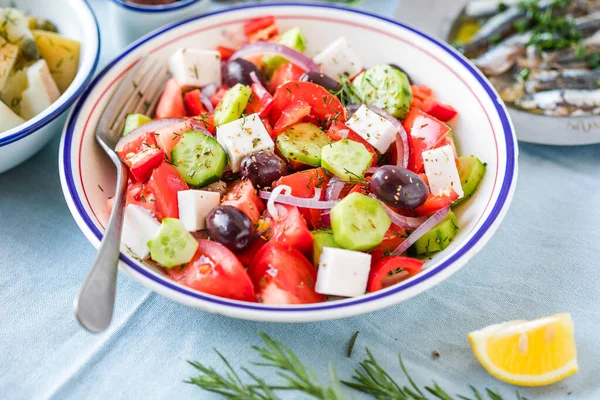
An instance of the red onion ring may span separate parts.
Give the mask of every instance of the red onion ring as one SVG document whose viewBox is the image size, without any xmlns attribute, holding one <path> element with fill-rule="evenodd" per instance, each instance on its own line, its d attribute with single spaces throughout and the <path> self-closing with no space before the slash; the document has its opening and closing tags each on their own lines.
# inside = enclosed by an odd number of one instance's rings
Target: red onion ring
<svg viewBox="0 0 600 400">
<path fill-rule="evenodd" d="M 398 256 L 405 252 L 411 246 L 420 238 L 427 232 L 440 222 L 450 211 L 450 206 L 440 210 L 435 213 L 416 229 L 413 233 L 409 235 L 407 239 L 400 244 L 391 254 L 394 256 Z"/>
<path fill-rule="evenodd" d="M 154 132 L 166 127 L 180 123 L 185 121 L 185 119 L 177 118 L 171 118 L 165 119 L 154 120 L 140 126 L 121 138 L 115 147 L 115 151 L 117 152 L 121 151 L 126 144 L 136 139 L 140 136 L 146 133 L 150 132 Z"/>
<path fill-rule="evenodd" d="M 396 129 L 398 134 L 395 141 L 397 156 L 397 166 L 407 168 L 409 160 L 410 153 L 410 149 L 408 141 L 408 135 L 407 133 L 401 124 L 396 118 L 386 111 L 377 107 L 370 105 L 366 105 L 367 107 L 392 123 Z"/>
<path fill-rule="evenodd" d="M 308 72 L 317 72 L 320 70 L 316 63 L 309 57 L 289 47 L 273 42 L 269 42 L 259 41 L 245 46 L 238 50 L 231 56 L 230 60 L 234 60 L 237 58 L 243 58 L 257 54 L 270 53 L 280 55 L 294 64 Z"/>
<path fill-rule="evenodd" d="M 194 130 L 204 134 L 208 136 L 213 136 L 207 129 L 204 123 L 196 121 L 194 118 L 190 118 L 189 121 L 191 126 Z"/>
<path fill-rule="evenodd" d="M 326 186 L 325 191 L 325 199 L 329 201 L 338 200 L 341 193 L 344 188 L 346 183 L 336 176 L 333 176 L 329 181 Z"/>
<path fill-rule="evenodd" d="M 330 209 L 334 207 L 337 203 L 337 201 L 323 201 L 311 199 L 294 197 L 289 195 L 279 194 L 277 197 L 276 202 L 284 204 L 293 205 L 298 207 L 316 209 Z M 258 196 L 263 199 L 268 200 L 271 196 L 272 192 L 260 191 Z"/>
</svg>

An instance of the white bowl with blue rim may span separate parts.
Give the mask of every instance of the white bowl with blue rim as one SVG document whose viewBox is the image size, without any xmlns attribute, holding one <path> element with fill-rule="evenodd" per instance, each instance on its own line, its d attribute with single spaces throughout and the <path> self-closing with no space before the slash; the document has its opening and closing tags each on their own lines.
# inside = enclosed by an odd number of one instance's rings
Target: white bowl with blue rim
<svg viewBox="0 0 600 400">
<path fill-rule="evenodd" d="M 415 81 L 432 86 L 441 100 L 453 104 L 460 113 L 454 133 L 460 153 L 475 155 L 487 163 L 487 172 L 475 195 L 456 210 L 461 229 L 453 243 L 444 251 L 434 255 L 426 264 L 423 272 L 410 279 L 380 291 L 360 297 L 309 305 L 279 306 L 241 302 L 212 296 L 187 288 L 167 278 L 160 270 L 122 253 L 120 266 L 125 273 L 145 286 L 178 302 L 207 311 L 233 317 L 264 321 L 299 322 L 347 317 L 375 310 L 398 303 L 425 291 L 446 279 L 466 264 L 486 243 L 498 228 L 510 205 L 517 181 L 517 142 L 508 112 L 489 82 L 471 63 L 449 46 L 409 26 L 361 11 L 327 5 L 285 4 L 251 5 L 191 18 L 160 29 L 134 43 L 104 69 L 85 92 L 72 111 L 64 130 L 60 150 L 60 175 L 65 198 L 78 225 L 95 247 L 99 245 L 108 216 L 107 199 L 113 195 L 116 177 L 114 167 L 94 140 L 94 129 L 111 94 L 122 78 L 122 74 L 149 52 L 164 60 L 177 48 L 201 46 L 214 49 L 222 40 L 222 31 L 239 29 L 245 20 L 266 15 L 274 15 L 282 29 L 299 26 L 307 36 L 307 52 L 313 54 L 341 35 L 349 39 L 367 67 L 386 62 L 402 65 Z"/>
<path fill-rule="evenodd" d="M 64 123 L 66 116 L 65 112 L 75 101 L 91 80 L 98 62 L 100 51 L 100 39 L 97 21 L 88 3 L 84 0 L 62 0 L 50 1 L 28 0 L 0 0 L 0 7 L 12 6 L 38 17 L 50 20 L 57 26 L 60 33 L 81 42 L 79 67 L 75 78 L 66 91 L 60 96 L 58 100 L 40 114 L 24 123 L 10 130 L 0 133 L 0 173 L 5 171 L 23 162 L 41 149 L 60 129 Z"/>
<path fill-rule="evenodd" d="M 180 20 L 207 10 L 210 0 L 180 0 L 172 3 L 161 5 L 145 5 L 136 3 L 126 0 L 110 0 L 108 6 L 108 12 L 111 29 L 119 49 L 124 47 L 135 40 L 155 29 L 168 23 Z"/>
</svg>

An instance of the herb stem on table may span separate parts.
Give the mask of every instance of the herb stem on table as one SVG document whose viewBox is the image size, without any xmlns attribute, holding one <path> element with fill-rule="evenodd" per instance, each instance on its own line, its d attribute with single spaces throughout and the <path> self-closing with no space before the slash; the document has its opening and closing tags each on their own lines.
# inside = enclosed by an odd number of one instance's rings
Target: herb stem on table
<svg viewBox="0 0 600 400">
<path fill-rule="evenodd" d="M 215 350 L 225 366 L 225 372 L 221 373 L 199 362 L 187 361 L 200 373 L 185 382 L 232 400 L 279 400 L 278 392 L 294 392 L 306 394 L 316 399 L 329 400 L 344 400 L 348 398 L 342 390 L 342 385 L 377 399 L 390 400 L 426 400 L 431 399 L 452 400 L 456 399 L 469 400 L 502 400 L 506 399 L 498 392 L 487 388 L 482 392 L 470 385 L 471 397 L 460 395 L 452 396 L 435 382 L 430 386 L 419 387 L 412 378 L 399 355 L 399 365 L 407 384 L 401 386 L 377 361 L 367 347 L 367 358 L 358 364 L 350 381 L 339 380 L 334 367 L 330 364 L 330 385 L 322 385 L 314 371 L 301 362 L 294 352 L 282 343 L 259 331 L 264 346 L 251 346 L 258 354 L 260 360 L 250 365 L 274 369 L 279 380 L 278 384 L 268 382 L 244 366 L 240 369 L 250 378 L 244 381 L 224 356 Z M 516 392 L 516 400 L 528 400 Z M 354 346 L 358 332 L 351 339 L 351 346 Z"/>
</svg>

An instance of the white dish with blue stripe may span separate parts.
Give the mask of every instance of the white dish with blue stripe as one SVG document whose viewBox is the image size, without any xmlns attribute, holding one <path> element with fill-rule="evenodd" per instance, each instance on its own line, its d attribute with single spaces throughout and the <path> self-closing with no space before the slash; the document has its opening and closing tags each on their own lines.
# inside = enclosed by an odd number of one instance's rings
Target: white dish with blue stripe
<svg viewBox="0 0 600 400">
<path fill-rule="evenodd" d="M 311 305 L 275 306 L 235 301 L 204 294 L 177 284 L 152 267 L 123 254 L 121 258 L 121 270 L 145 286 L 178 302 L 207 311 L 245 319 L 284 322 L 300 322 L 341 318 L 368 312 L 399 303 L 428 289 L 451 276 L 481 249 L 498 228 L 510 205 L 517 181 L 517 141 L 507 110 L 490 84 L 465 58 L 450 47 L 415 29 L 397 22 L 356 10 L 324 5 L 286 4 L 246 6 L 191 18 L 155 31 L 133 44 L 103 70 L 85 92 L 72 111 L 64 130 L 60 150 L 60 173 L 65 198 L 76 221 L 89 240 L 97 247 L 100 242 L 104 225 L 108 218 L 107 199 L 113 195 L 116 177 L 114 167 L 94 141 L 94 129 L 111 94 L 127 70 L 146 54 L 151 53 L 165 61 L 174 50 L 181 47 L 213 48 L 221 42 L 223 30 L 239 29 L 245 20 L 266 15 L 274 15 L 283 30 L 298 25 L 307 36 L 307 52 L 312 55 L 343 34 L 348 39 L 367 65 L 382 63 L 395 63 L 407 70 L 414 80 L 433 87 L 440 99 L 455 106 L 460 114 L 454 134 L 461 154 L 473 154 L 487 163 L 487 173 L 475 195 L 456 211 L 462 229 L 450 246 L 427 262 L 423 272 L 410 279 L 380 291 L 360 297 Z"/>
<path fill-rule="evenodd" d="M 12 6 L 36 16 L 50 20 L 58 27 L 59 31 L 66 36 L 77 40 L 81 42 L 79 67 L 76 77 L 66 91 L 48 108 L 32 119 L 10 130 L 0 133 L 0 173 L 5 171 L 21 163 L 36 153 L 59 131 L 65 120 L 65 112 L 75 101 L 91 80 L 96 68 L 100 52 L 100 39 L 97 21 L 88 3 L 84 0 L 54 0 L 50 1 L 28 0 L 0 0 L 0 7 Z"/>
</svg>

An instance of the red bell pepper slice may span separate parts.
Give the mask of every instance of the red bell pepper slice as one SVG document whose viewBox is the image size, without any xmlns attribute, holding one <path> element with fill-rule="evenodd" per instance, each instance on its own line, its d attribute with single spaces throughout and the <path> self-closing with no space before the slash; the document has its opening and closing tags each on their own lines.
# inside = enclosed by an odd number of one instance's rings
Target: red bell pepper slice
<svg viewBox="0 0 600 400">
<path fill-rule="evenodd" d="M 244 33 L 246 37 L 250 37 L 257 32 L 265 29 L 275 24 L 275 16 L 266 16 L 263 17 L 252 19 L 246 22 L 243 27 Z"/>
<path fill-rule="evenodd" d="M 423 152 L 437 147 L 438 143 L 444 138 L 451 129 L 447 125 L 417 108 L 413 108 L 403 122 L 403 126 L 410 136 L 411 150 L 408 169 L 416 173 L 420 173 L 424 171 L 422 155 Z"/>
<path fill-rule="evenodd" d="M 217 46 L 216 50 L 220 53 L 221 61 L 225 61 L 229 60 L 236 50 L 232 48 L 224 46 Z"/>
<path fill-rule="evenodd" d="M 151 175 L 154 169 L 160 165 L 164 160 L 164 151 L 155 146 L 151 146 L 144 149 L 132 156 L 126 159 L 125 162 L 128 166 L 132 175 L 138 182 L 142 182 L 148 179 Z"/>
<path fill-rule="evenodd" d="M 185 92 L 184 99 L 185 106 L 188 116 L 196 116 L 200 115 L 206 111 L 200 99 L 200 89 L 196 89 L 186 93 Z"/>
<path fill-rule="evenodd" d="M 453 119 L 458 113 L 451 105 L 442 102 L 432 97 L 423 101 L 422 108 L 423 111 L 432 116 L 443 122 L 447 122 Z"/>
<path fill-rule="evenodd" d="M 273 128 L 272 137 L 276 137 L 282 132 L 293 125 L 300 122 L 303 118 L 309 115 L 311 111 L 311 107 L 308 103 L 303 100 L 298 99 L 290 104 L 282 111 L 280 116 Z"/>
</svg>

